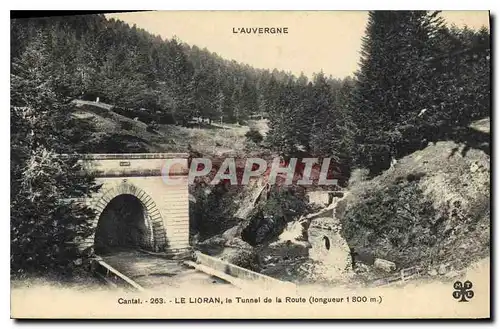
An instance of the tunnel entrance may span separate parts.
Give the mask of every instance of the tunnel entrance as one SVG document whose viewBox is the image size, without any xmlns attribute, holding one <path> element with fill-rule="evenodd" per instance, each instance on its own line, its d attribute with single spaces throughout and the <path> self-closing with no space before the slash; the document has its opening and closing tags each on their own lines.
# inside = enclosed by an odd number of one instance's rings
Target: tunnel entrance
<svg viewBox="0 0 500 329">
<path fill-rule="evenodd" d="M 122 194 L 112 199 L 105 208 L 99 218 L 96 230 L 94 243 L 96 253 L 101 254 L 106 254 L 129 249 L 136 249 L 141 248 L 149 250 L 153 250 L 152 231 L 151 223 L 148 219 L 148 214 L 140 200 L 135 196 L 127 194 Z"/>
</svg>

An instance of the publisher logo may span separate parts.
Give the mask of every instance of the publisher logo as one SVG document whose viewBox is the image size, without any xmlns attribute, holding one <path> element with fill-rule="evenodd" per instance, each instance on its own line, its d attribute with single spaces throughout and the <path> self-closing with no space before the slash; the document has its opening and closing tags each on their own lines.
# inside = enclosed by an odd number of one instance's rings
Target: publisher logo
<svg viewBox="0 0 500 329">
<path fill-rule="evenodd" d="M 474 291 L 470 288 L 474 287 L 471 281 L 466 281 L 463 283 L 460 281 L 456 281 L 453 286 L 455 290 L 453 293 L 453 297 L 459 301 L 460 302 L 467 302 L 474 297 Z"/>
</svg>

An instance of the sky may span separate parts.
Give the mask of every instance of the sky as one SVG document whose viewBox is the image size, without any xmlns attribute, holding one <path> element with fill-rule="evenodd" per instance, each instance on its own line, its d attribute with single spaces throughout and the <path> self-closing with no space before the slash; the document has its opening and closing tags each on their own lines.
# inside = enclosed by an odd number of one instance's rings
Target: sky
<svg viewBox="0 0 500 329">
<path fill-rule="evenodd" d="M 107 14 L 108 18 L 112 17 L 144 29 L 151 33 L 169 39 L 175 36 L 187 44 L 197 46 L 219 54 L 223 58 L 251 65 L 256 68 L 283 70 L 298 75 L 302 72 L 310 78 L 314 72 L 322 71 L 327 75 L 338 78 L 342 78 L 353 74 L 358 67 L 359 53 L 367 19 L 367 11 L 190 11 L 157 11 L 153 12 L 142 12 Z M 485 11 L 443 11 L 441 15 L 447 24 L 464 25 L 477 29 L 483 26 L 489 27 L 489 13 Z M 232 30 L 245 27 L 288 27 L 288 34 L 235 34 Z"/>
</svg>

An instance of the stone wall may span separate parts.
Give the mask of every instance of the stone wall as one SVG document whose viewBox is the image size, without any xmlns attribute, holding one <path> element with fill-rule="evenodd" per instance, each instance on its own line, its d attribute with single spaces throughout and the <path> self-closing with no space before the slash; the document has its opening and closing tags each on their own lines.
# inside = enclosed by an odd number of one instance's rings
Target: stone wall
<svg viewBox="0 0 500 329">
<path fill-rule="evenodd" d="M 134 195 L 142 204 L 145 210 L 147 218 L 151 224 L 153 233 L 153 251 L 176 252 L 189 248 L 189 212 L 187 168 L 187 154 L 112 154 L 86 155 L 83 160 L 84 168 L 97 176 L 96 181 L 102 185 L 100 191 L 84 201 L 88 205 L 92 207 L 98 212 L 94 222 L 96 228 L 100 216 L 105 207 L 114 197 L 124 194 Z M 176 179 L 175 184 L 167 184 L 162 174 L 165 170 L 166 161 L 172 161 L 170 173 Z M 81 243 L 83 249 L 90 247 L 94 244 L 94 235 Z"/>
<path fill-rule="evenodd" d="M 309 250 L 309 258 L 317 263 L 314 276 L 323 281 L 341 281 L 346 278 L 349 277 L 352 271 L 352 262 L 349 247 L 344 239 L 340 235 L 339 230 L 314 226 L 314 221 L 308 231 L 309 239 L 311 246 Z"/>
</svg>

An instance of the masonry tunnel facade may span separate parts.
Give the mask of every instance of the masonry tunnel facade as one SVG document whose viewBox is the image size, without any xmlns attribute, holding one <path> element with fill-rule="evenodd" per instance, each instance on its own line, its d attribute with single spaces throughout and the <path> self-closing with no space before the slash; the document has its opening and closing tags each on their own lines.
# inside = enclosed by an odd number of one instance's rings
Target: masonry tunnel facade
<svg viewBox="0 0 500 329">
<path fill-rule="evenodd" d="M 91 154 L 83 155 L 81 161 L 85 170 L 93 174 L 96 178 L 96 183 L 101 185 L 99 190 L 81 201 L 96 211 L 96 217 L 92 223 L 93 234 L 78 243 L 82 251 L 92 250 L 97 254 L 112 253 L 117 250 L 126 249 L 138 249 L 171 255 L 184 255 L 191 250 L 189 243 L 189 206 L 187 153 L 138 153 L 136 154 Z M 163 172 L 166 165 L 170 165 L 169 175 L 175 176 L 175 184 L 166 184 Z"/>
</svg>

